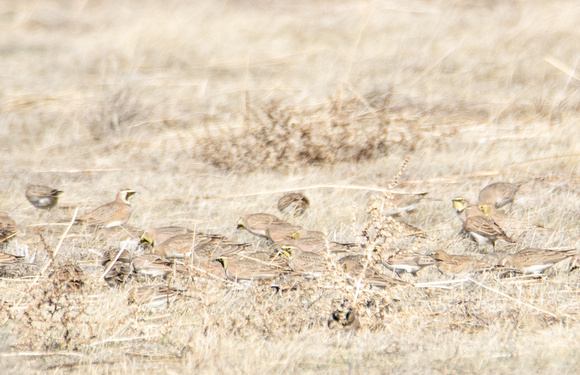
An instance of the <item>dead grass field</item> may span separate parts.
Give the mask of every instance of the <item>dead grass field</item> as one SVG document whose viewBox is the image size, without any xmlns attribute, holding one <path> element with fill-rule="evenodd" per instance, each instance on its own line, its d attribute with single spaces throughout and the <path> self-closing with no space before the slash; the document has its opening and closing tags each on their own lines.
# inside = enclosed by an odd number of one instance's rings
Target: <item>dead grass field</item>
<svg viewBox="0 0 580 375">
<path fill-rule="evenodd" d="M 474 245 L 458 234 L 460 226 L 449 200 L 459 194 L 475 200 L 480 189 L 491 181 L 526 181 L 511 210 L 515 223 L 505 229 L 518 243 L 497 246 L 512 253 L 529 246 L 556 249 L 578 247 L 580 232 L 580 127 L 580 28 L 580 6 L 574 1 L 295 1 L 48 1 L 21 0 L 0 2 L 0 210 L 10 213 L 21 232 L 1 250 L 25 257 L 30 264 L 0 268 L 0 365 L 3 373 L 340 373 L 580 373 L 580 274 L 563 262 L 548 270 L 546 279 L 500 278 L 494 273 L 453 280 L 428 266 L 415 278 L 404 274 L 403 279 L 417 285 L 376 291 L 350 287 L 330 262 L 327 274 L 297 290 L 276 295 L 268 282 L 245 285 L 181 276 L 169 280 L 136 278 L 112 290 L 102 279 L 101 253 L 120 244 L 103 244 L 76 226 L 63 238 L 76 207 L 80 213 L 111 200 L 120 188 L 131 187 L 139 192 L 129 224 L 138 228 L 180 225 L 265 247 L 265 242 L 235 228 L 237 218 L 256 211 L 277 214 L 276 203 L 284 191 L 301 190 L 311 199 L 309 213 L 293 222 L 326 233 L 332 240 L 373 244 L 375 234 L 390 222 L 365 213 L 369 189 L 388 187 L 406 158 L 410 159 L 395 189 L 430 193 L 404 220 L 427 231 L 429 238 L 418 244 L 396 236 L 387 241 L 425 251 L 442 249 L 454 254 L 474 253 Z M 184 290 L 184 296 L 159 311 L 127 303 L 129 292 L 135 286 L 166 283 Z M 39 214 L 23 196 L 27 184 L 44 184 L 64 190 L 58 209 Z M 329 331 L 326 319 L 344 300 L 358 312 L 362 326 L 356 331 Z M 50 273 L 62 264 L 75 264 L 83 270 L 84 285 L 78 289 L 60 285 Z M 370 239 L 363 238 L 364 227 L 370 227 Z"/>
</svg>

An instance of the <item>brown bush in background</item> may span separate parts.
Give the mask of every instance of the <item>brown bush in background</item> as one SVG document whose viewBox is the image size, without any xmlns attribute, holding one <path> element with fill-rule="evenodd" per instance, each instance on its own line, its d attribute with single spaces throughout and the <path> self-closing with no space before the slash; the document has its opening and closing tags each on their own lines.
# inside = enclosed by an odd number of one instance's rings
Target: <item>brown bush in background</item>
<svg viewBox="0 0 580 375">
<path fill-rule="evenodd" d="M 402 142 L 403 137 L 398 137 L 398 141 L 389 139 L 389 116 L 387 109 L 388 96 L 383 94 L 381 100 L 367 100 L 363 98 L 352 98 L 345 100 L 333 97 L 328 102 L 314 108 L 294 107 L 275 102 L 253 107 L 248 112 L 245 126 L 239 132 L 221 131 L 217 133 L 208 133 L 201 141 L 197 154 L 199 158 L 212 165 L 230 170 L 252 171 L 261 168 L 276 169 L 318 164 L 330 164 L 346 161 L 358 162 L 386 155 L 393 144 Z"/>
</svg>

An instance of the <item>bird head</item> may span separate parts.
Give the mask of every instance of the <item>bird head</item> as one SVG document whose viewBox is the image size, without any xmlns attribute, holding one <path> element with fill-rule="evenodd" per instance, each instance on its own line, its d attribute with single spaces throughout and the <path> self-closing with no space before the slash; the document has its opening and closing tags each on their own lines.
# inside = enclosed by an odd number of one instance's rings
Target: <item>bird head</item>
<svg viewBox="0 0 580 375">
<path fill-rule="evenodd" d="M 452 199 L 453 206 L 457 212 L 462 212 L 467 207 L 467 203 L 465 198 L 461 197 L 457 197 Z"/>
</svg>

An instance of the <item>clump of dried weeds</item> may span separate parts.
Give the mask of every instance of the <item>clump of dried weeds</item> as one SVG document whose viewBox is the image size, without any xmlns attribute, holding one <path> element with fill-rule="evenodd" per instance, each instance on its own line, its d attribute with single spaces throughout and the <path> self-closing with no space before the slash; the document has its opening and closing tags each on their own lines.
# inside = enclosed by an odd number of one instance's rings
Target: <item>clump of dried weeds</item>
<svg viewBox="0 0 580 375">
<path fill-rule="evenodd" d="M 345 161 L 356 162 L 375 158 L 386 155 L 393 145 L 407 142 L 406 137 L 397 136 L 396 140 L 389 137 L 390 125 L 388 106 L 388 95 L 382 94 L 382 100 L 376 100 L 377 94 L 372 94 L 365 98 L 355 97 L 348 99 L 341 99 L 334 97 L 324 104 L 310 108 L 288 106 L 276 101 L 250 108 L 246 117 L 245 126 L 238 132 L 225 131 L 213 134 L 207 134 L 201 141 L 197 153 L 198 157 L 212 165 L 229 170 L 250 171 L 262 168 L 274 169 L 291 168 L 316 164 L 332 164 Z"/>
</svg>

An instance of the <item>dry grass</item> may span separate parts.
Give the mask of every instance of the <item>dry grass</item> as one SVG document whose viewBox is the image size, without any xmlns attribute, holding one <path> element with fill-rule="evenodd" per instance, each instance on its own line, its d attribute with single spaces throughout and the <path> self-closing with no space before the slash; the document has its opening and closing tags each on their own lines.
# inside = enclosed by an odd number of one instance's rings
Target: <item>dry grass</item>
<svg viewBox="0 0 580 375">
<path fill-rule="evenodd" d="M 282 190 L 301 189 L 312 202 L 307 214 L 295 223 L 327 233 L 330 239 L 364 244 L 370 265 L 379 261 L 371 249 L 385 243 L 422 252 L 440 248 L 457 255 L 476 251 L 470 241 L 458 235 L 459 227 L 449 199 L 459 194 L 473 199 L 489 181 L 527 181 L 518 195 L 505 229 L 518 243 L 500 247 L 511 252 L 526 247 L 569 248 L 578 246 L 580 111 L 577 68 L 580 39 L 577 25 L 580 9 L 573 1 L 392 2 L 328 1 L 258 1 L 192 2 L 151 0 L 139 2 L 92 1 L 87 2 L 29 1 L 0 3 L 0 139 L 0 209 L 8 212 L 22 231 L 1 250 L 26 257 L 27 264 L 1 268 L 0 355 L 4 373 L 66 372 L 77 373 L 197 372 L 204 373 L 399 373 L 532 373 L 577 372 L 580 275 L 562 263 L 549 270 L 547 280 L 504 279 L 492 274 L 449 281 L 432 267 L 422 270 L 417 278 L 403 276 L 416 286 L 373 291 L 348 279 L 338 270 L 335 257 L 327 256 L 328 272 L 316 281 L 300 280 L 300 289 L 278 293 L 267 282 L 248 286 L 178 276 L 165 281 L 136 278 L 113 290 L 102 281 L 101 253 L 118 246 L 96 242 L 91 233 L 74 228 L 64 236 L 76 206 L 80 213 L 112 199 L 119 188 L 130 187 L 139 191 L 130 224 L 138 227 L 182 225 L 252 243 L 256 249 L 266 245 L 248 234 L 235 232 L 236 218 L 251 212 L 274 212 Z M 404 220 L 427 231 L 429 239 L 410 241 L 389 218 L 365 213 L 369 188 L 388 188 L 396 175 L 396 189 L 430 192 L 417 211 Z M 184 292 L 166 308 L 155 310 L 127 302 L 131 287 L 166 283 Z M 39 214 L 25 201 L 24 188 L 28 183 L 47 184 L 65 191 L 56 210 Z M 339 308 L 355 310 L 362 326 L 357 331 L 329 331 L 326 320 Z M 84 272 L 75 277 L 71 264 Z"/>
</svg>

